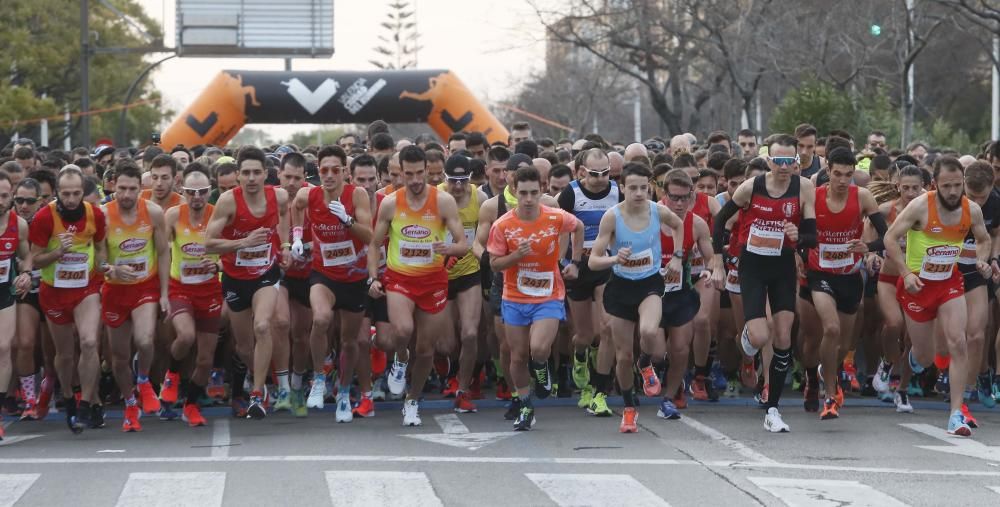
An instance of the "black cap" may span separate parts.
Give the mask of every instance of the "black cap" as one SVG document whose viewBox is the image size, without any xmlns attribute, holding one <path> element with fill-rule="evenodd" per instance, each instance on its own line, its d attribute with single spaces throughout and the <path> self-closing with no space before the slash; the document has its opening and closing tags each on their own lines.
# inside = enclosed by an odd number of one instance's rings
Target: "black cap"
<svg viewBox="0 0 1000 507">
<path fill-rule="evenodd" d="M 460 154 L 452 154 L 447 160 L 445 164 L 445 174 L 449 177 L 469 177 L 471 174 L 471 162 L 469 158 Z"/>
<path fill-rule="evenodd" d="M 516 170 L 523 164 L 532 165 L 533 159 L 527 155 L 522 153 L 518 153 L 511 156 L 508 160 L 506 166 L 506 170 L 511 171 Z"/>
</svg>

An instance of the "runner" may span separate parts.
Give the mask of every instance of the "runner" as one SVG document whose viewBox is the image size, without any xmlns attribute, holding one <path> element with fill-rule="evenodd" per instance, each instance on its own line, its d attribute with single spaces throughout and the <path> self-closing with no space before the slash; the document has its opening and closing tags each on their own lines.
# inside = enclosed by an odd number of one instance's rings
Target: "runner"
<svg viewBox="0 0 1000 507">
<path fill-rule="evenodd" d="M 273 344 L 270 326 L 277 297 L 277 290 L 271 290 L 281 279 L 277 256 L 280 250 L 283 265 L 288 264 L 290 244 L 279 242 L 288 237 L 287 194 L 283 189 L 263 185 L 267 175 L 265 154 L 258 147 L 244 146 L 238 153 L 239 186 L 220 197 L 207 228 L 206 254 L 219 253 L 223 264 L 222 286 L 237 354 L 244 364 L 233 364 L 232 397 L 236 404 L 243 396 L 243 383 L 246 372 L 246 364 L 252 364 L 253 372 L 252 390 L 246 416 L 258 420 L 266 416 L 263 400 L 266 394 L 264 385 L 270 366 Z M 243 415 L 241 410 L 236 410 L 235 416 Z"/>
<path fill-rule="evenodd" d="M 479 325 L 483 307 L 480 295 L 481 276 L 479 260 L 471 250 L 460 258 L 451 257 L 446 259 L 449 281 L 447 311 L 456 318 L 452 331 L 459 339 L 459 350 L 457 380 L 454 408 L 458 413 L 477 412 L 469 391 L 474 373 L 481 371 L 481 365 L 477 368 Z M 481 204 L 487 200 L 485 193 L 470 184 L 471 160 L 463 155 L 451 155 L 445 165 L 446 181 L 437 187 L 441 190 L 446 191 L 455 199 L 467 242 L 471 245 L 475 238 Z M 448 244 L 453 241 L 448 237 Z"/>
<path fill-rule="evenodd" d="M 451 196 L 425 183 L 426 163 L 425 152 L 413 144 L 400 151 L 403 187 L 386 197 L 379 209 L 374 233 L 368 249 L 369 294 L 374 298 L 386 296 L 391 322 L 395 332 L 395 357 L 389 376 L 390 391 L 398 395 L 405 389 L 406 372 L 410 358 L 409 344 L 416 328 L 421 330 L 416 336 L 415 358 L 410 386 L 402 411 L 404 426 L 421 426 L 418 402 L 431 367 L 437 336 L 447 323 L 447 314 L 442 313 L 447 303 L 447 273 L 444 267 L 444 256 L 463 257 L 468 249 L 455 201 Z M 388 233 L 387 268 L 382 280 L 378 279 L 379 251 Z M 449 244 L 443 242 L 447 230 L 458 242 Z"/>
<path fill-rule="evenodd" d="M 105 206 L 104 213 L 107 218 L 107 245 L 109 268 L 105 274 L 106 282 L 102 289 L 102 319 L 108 330 L 114 376 L 125 402 L 125 411 L 122 428 L 125 432 L 141 431 L 139 420 L 139 401 L 145 414 L 159 413 L 161 404 L 150 382 L 149 375 L 154 353 L 154 339 L 159 310 L 169 314 L 168 292 L 170 264 L 170 245 L 166 231 L 163 212 L 159 206 L 139 197 L 141 181 L 141 170 L 133 163 L 119 163 L 116 168 L 116 199 Z M 167 393 L 164 399 L 169 403 L 175 401 L 179 378 L 168 376 L 161 389 Z M 136 385 L 133 385 L 132 369 L 133 349 L 137 358 Z M 140 399 L 136 400 L 136 390 Z"/>
<path fill-rule="evenodd" d="M 514 423 L 515 431 L 529 431 L 535 423 L 533 400 L 530 384 L 532 373 L 535 378 L 535 396 L 546 398 L 552 390 L 552 380 L 547 363 L 560 321 L 565 319 L 563 278 L 572 279 L 576 277 L 582 253 L 584 226 L 577 218 L 562 210 L 541 204 L 542 195 L 539 172 L 531 166 L 516 169 L 513 185 L 517 198 L 517 208 L 498 218 L 491 228 L 487 247 L 492 271 L 504 273 L 502 310 L 507 340 L 511 350 L 510 375 L 520 401 L 519 413 Z M 561 270 L 559 261 L 562 251 L 560 238 L 573 231 L 572 262 Z"/>
<path fill-rule="evenodd" d="M 689 390 L 693 399 L 701 401 L 718 401 L 718 394 L 711 378 L 713 338 L 716 334 L 719 315 L 719 293 L 702 273 L 706 272 L 706 263 L 701 251 L 701 243 L 695 242 L 690 257 L 690 274 L 695 289 L 699 296 L 700 304 L 698 312 L 693 321 L 693 361 L 695 374 L 690 384 Z M 694 180 L 694 199 L 687 199 L 691 211 L 705 222 L 708 232 L 713 227 L 712 217 L 721 210 L 721 204 L 714 198 L 718 184 L 718 173 L 704 168 Z M 663 204 L 669 205 L 664 198 Z"/>
<path fill-rule="evenodd" d="M 819 349 L 824 382 L 827 387 L 827 395 L 820 416 L 821 420 L 837 419 L 845 398 L 837 380 L 842 357 L 852 345 L 855 318 L 862 299 L 864 284 L 860 271 L 865 252 L 882 250 L 882 239 L 888 226 L 869 190 L 851 184 L 857 161 L 848 148 L 835 148 L 828 156 L 830 182 L 816 190 L 816 208 L 817 247 L 808 251 L 807 279 L 812 301 L 822 325 L 822 336 L 806 335 L 807 340 L 820 339 Z M 861 240 L 864 216 L 870 220 L 877 234 L 876 240 L 866 244 Z"/>
<path fill-rule="evenodd" d="M 35 355 L 37 340 L 43 332 L 47 341 L 51 343 L 38 299 L 38 290 L 41 278 L 41 271 L 36 269 L 30 272 L 32 284 L 25 290 L 15 290 L 17 305 L 17 330 L 15 344 L 15 362 L 25 403 L 21 418 L 27 420 L 43 418 L 48 412 L 48 405 L 55 382 L 54 361 L 51 360 L 52 346 L 43 346 L 46 367 L 41 387 L 37 391 L 46 405 L 40 405 L 36 399 L 35 372 L 36 374 Z M 41 190 L 37 181 L 31 178 L 26 178 L 17 185 L 13 198 L 15 212 L 30 225 L 41 204 L 39 195 Z"/>
<path fill-rule="evenodd" d="M 662 251 L 659 232 L 662 226 L 669 228 L 677 243 L 683 245 L 686 233 L 690 237 L 690 230 L 684 231 L 685 222 L 669 209 L 648 199 L 652 172 L 642 163 L 628 163 L 622 171 L 625 201 L 612 207 L 601 219 L 598 235 L 588 262 L 592 270 L 599 271 L 611 268 L 613 273 L 608 283 L 604 307 L 610 318 L 610 326 L 616 354 L 616 377 L 624 399 L 625 408 L 619 430 L 623 433 L 634 433 L 638 431 L 636 393 L 633 387 L 633 352 L 637 323 L 639 336 L 640 362 L 645 394 L 652 397 L 660 393 L 660 385 L 650 361 L 651 357 L 663 358 L 665 350 L 657 336 L 663 309 L 664 279 L 679 279 L 684 270 L 682 258 L 686 255 L 681 249 L 671 249 L 669 253 Z M 661 261 L 665 256 L 670 258 L 661 275 Z M 610 244 L 611 256 L 607 253 Z M 707 227 L 704 231 L 707 239 Z"/>
<path fill-rule="evenodd" d="M 99 371 L 98 343 L 101 318 L 99 291 L 102 281 L 97 266 L 105 273 L 112 267 L 106 263 L 105 217 L 101 209 L 83 201 L 83 174 L 76 166 L 68 165 L 61 170 L 57 182 L 57 199 L 37 212 L 29 230 L 32 264 L 43 271 L 39 299 L 47 320 L 55 347 L 55 364 L 62 392 L 67 424 L 73 433 L 81 433 L 85 427 L 103 427 L 103 413 L 96 394 Z M 78 370 L 81 389 L 81 400 L 78 407 L 73 395 L 74 375 Z M 73 363 L 78 344 L 81 351 L 76 369 Z"/>
<path fill-rule="evenodd" d="M 13 189 L 9 176 L 0 172 L 0 223 L 6 224 L 0 236 L 0 400 L 6 399 L 9 382 L 13 377 L 12 348 L 15 336 L 17 311 L 14 295 L 16 291 L 23 294 L 32 287 L 30 273 L 32 267 L 28 243 L 28 223 L 13 210 Z M 0 441 L 4 435 L 2 416 L 0 416 Z"/>
<path fill-rule="evenodd" d="M 180 193 L 174 191 L 175 182 L 179 168 L 178 160 L 167 154 L 159 154 L 152 160 L 149 172 L 152 179 L 152 187 L 142 191 L 139 197 L 157 204 L 161 209 L 165 211 L 184 202 Z"/>
<path fill-rule="evenodd" d="M 962 164 L 954 157 L 942 156 L 935 161 L 934 174 L 936 189 L 914 199 L 899 215 L 885 236 L 886 253 L 889 261 L 905 268 L 904 275 L 897 283 L 897 297 L 905 315 L 906 328 L 912 344 L 908 357 L 913 372 L 919 374 L 934 361 L 935 344 L 934 337 L 935 323 L 939 319 L 950 357 L 950 375 L 957 379 L 967 379 L 969 372 L 967 341 L 967 307 L 962 274 L 956 267 L 964 241 L 971 229 L 976 241 L 976 270 L 985 278 L 993 277 L 990 262 L 991 238 L 985 227 L 981 208 L 964 196 L 965 183 Z M 964 381 L 950 382 L 950 415 L 947 428 L 948 433 L 968 437 L 973 433 L 962 412 Z M 906 232 L 907 252 L 905 258 L 898 243 Z"/>
<path fill-rule="evenodd" d="M 195 366 L 188 383 L 182 418 L 191 427 L 204 426 L 206 422 L 199 409 L 198 401 L 205 393 L 218 341 L 222 307 L 222 289 L 218 274 L 221 270 L 217 256 L 206 254 L 206 228 L 213 215 L 214 207 L 207 202 L 211 188 L 209 176 L 201 164 L 194 162 L 185 169 L 182 189 L 187 202 L 166 211 L 165 217 L 166 227 L 170 237 L 171 255 L 169 290 L 170 320 L 175 330 L 176 337 L 170 346 L 170 364 L 164 384 L 160 396 L 169 403 L 176 402 L 180 368 L 192 349 L 196 347 Z"/>
<path fill-rule="evenodd" d="M 796 303 L 796 276 L 795 249 L 813 247 L 816 238 L 814 205 L 815 191 L 811 181 L 798 175 L 797 138 L 785 135 L 776 135 L 768 146 L 769 173 L 744 182 L 714 220 L 713 247 L 718 250 L 722 248 L 725 223 L 741 208 L 740 235 L 747 238 L 740 256 L 740 289 L 743 301 L 743 312 L 746 323 L 740 335 L 745 359 L 754 357 L 760 349 L 771 342 L 774 352 L 769 367 L 770 372 L 764 426 L 767 431 L 775 433 L 789 431 L 777 408 L 791 362 L 791 331 Z M 769 328 L 766 310 L 768 304 L 773 318 L 774 334 Z M 713 271 L 723 268 L 716 259 Z"/>
<path fill-rule="evenodd" d="M 340 325 L 339 377 L 335 418 L 337 422 L 352 422 L 353 416 L 349 391 L 353 379 L 358 349 L 356 339 L 364 316 L 366 284 L 366 259 L 358 254 L 371 239 L 369 200 L 364 189 L 345 182 L 346 155 L 340 146 L 326 146 L 317 154 L 322 186 L 301 188 L 296 195 L 293 204 L 293 254 L 303 256 L 303 223 L 308 222 L 312 238 L 312 272 L 309 280 L 310 286 L 309 299 L 313 320 L 309 339 L 314 372 L 323 372 L 323 364 L 328 352 L 328 332 L 336 312 Z M 322 408 L 325 389 L 323 373 L 317 373 L 306 406 Z"/>
</svg>

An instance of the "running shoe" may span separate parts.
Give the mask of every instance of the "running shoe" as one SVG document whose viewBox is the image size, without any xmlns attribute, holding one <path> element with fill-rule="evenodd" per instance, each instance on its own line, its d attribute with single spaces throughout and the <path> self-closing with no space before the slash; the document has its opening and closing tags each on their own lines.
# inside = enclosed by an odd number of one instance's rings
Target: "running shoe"
<svg viewBox="0 0 1000 507">
<path fill-rule="evenodd" d="M 894 399 L 894 391 L 887 391 L 885 392 L 881 392 L 877 394 L 877 398 L 884 403 L 892 403 Z"/>
<path fill-rule="evenodd" d="M 353 421 L 353 413 L 350 398 L 349 391 L 343 390 L 338 395 L 336 401 L 335 421 L 338 423 L 349 423 Z"/>
<path fill-rule="evenodd" d="M 947 433 L 953 435 L 968 437 L 972 436 L 972 431 L 969 424 L 968 424 L 960 410 L 956 410 L 951 413 L 948 423 Z"/>
<path fill-rule="evenodd" d="M 740 391 L 739 382 L 735 379 L 727 380 L 724 396 L 727 398 L 738 398 Z"/>
<path fill-rule="evenodd" d="M 947 370 L 943 370 L 939 372 L 939 373 L 934 389 L 938 394 L 945 395 L 950 395 L 950 377 Z"/>
<path fill-rule="evenodd" d="M 552 391 L 552 380 L 547 361 L 542 368 L 533 369 L 532 372 L 535 382 L 535 396 L 540 399 L 545 399 L 549 397 Z"/>
<path fill-rule="evenodd" d="M 224 370 L 215 367 L 211 372 L 209 382 L 206 388 L 206 395 L 211 398 L 221 400 L 225 398 Z"/>
<path fill-rule="evenodd" d="M 21 414 L 20 419 L 22 421 L 29 421 L 38 420 L 37 409 L 34 400 L 26 400 L 24 409 Z"/>
<path fill-rule="evenodd" d="M 290 390 L 283 388 L 279 388 L 277 392 L 277 396 L 274 405 L 274 411 L 277 412 L 282 411 L 286 411 L 290 412 L 292 410 L 292 406 L 290 394 Z"/>
<path fill-rule="evenodd" d="M 819 400 L 819 387 L 811 384 L 807 377 L 805 384 L 803 405 L 806 412 L 818 412 L 820 403 Z"/>
<path fill-rule="evenodd" d="M 143 412 L 148 415 L 154 414 L 158 413 L 161 407 L 161 404 L 150 382 L 137 383 L 137 388 L 139 396 L 139 400 L 142 407 Z"/>
<path fill-rule="evenodd" d="M 793 366 L 791 374 L 791 387 L 793 391 L 797 391 L 801 392 L 804 384 L 804 372 L 802 368 L 801 363 L 797 360 L 793 360 Z"/>
<path fill-rule="evenodd" d="M 621 433 L 637 433 L 638 429 L 637 423 L 638 413 L 635 407 L 626 407 L 623 411 L 622 421 L 619 429 Z"/>
<path fill-rule="evenodd" d="M 589 414 L 599 417 L 610 417 L 612 414 L 612 410 L 608 407 L 605 393 L 598 393 L 594 396 L 593 400 L 587 410 Z"/>
<path fill-rule="evenodd" d="M 658 417 L 669 420 L 676 420 L 681 418 L 681 414 L 672 401 L 668 399 L 662 399 L 657 415 Z"/>
<path fill-rule="evenodd" d="M 454 403 L 454 411 L 458 413 L 473 413 L 477 412 L 477 407 L 472 401 L 470 393 L 465 391 L 458 391 Z"/>
<path fill-rule="evenodd" d="M 171 404 L 177 403 L 178 393 L 180 382 L 180 377 L 179 373 L 168 371 L 161 386 L 160 397 L 161 401 Z"/>
<path fill-rule="evenodd" d="M 835 396 L 833 398 L 837 404 L 838 408 L 843 408 L 844 404 L 845 397 L 843 389 L 838 386 Z"/>
<path fill-rule="evenodd" d="M 515 431 L 527 431 L 531 430 L 535 422 L 534 409 L 527 407 L 522 407 L 519 412 L 513 426 Z"/>
<path fill-rule="evenodd" d="M 374 403 L 371 397 L 363 395 L 362 396 L 357 405 L 353 410 L 354 415 L 365 418 L 374 417 L 375 413 Z"/>
<path fill-rule="evenodd" d="M 1000 376 L 995 376 L 994 374 L 994 379 L 992 385 L 992 395 L 995 400 L 1000 400 Z M 991 369 L 991 375 L 993 374 Z"/>
<path fill-rule="evenodd" d="M 372 393 L 372 397 L 373 401 L 385 401 L 386 397 L 386 392 L 387 388 L 385 376 L 380 376 L 373 381 Z"/>
<path fill-rule="evenodd" d="M 740 372 L 740 379 L 744 387 L 751 389 L 756 388 L 758 376 L 753 359 L 752 357 L 748 362 L 745 357 L 741 364 L 739 374 Z"/>
<path fill-rule="evenodd" d="M 640 369 L 640 375 L 641 373 L 643 391 L 645 395 L 650 397 L 659 395 L 662 389 L 662 385 L 652 365 Z"/>
<path fill-rule="evenodd" d="M 89 429 L 99 429 L 105 427 L 105 418 L 104 409 L 102 404 L 92 404 L 90 408 Z"/>
<path fill-rule="evenodd" d="M 588 384 L 581 389 L 580 396 L 578 403 L 578 408 L 588 408 L 593 400 L 594 394 L 594 388 Z"/>
<path fill-rule="evenodd" d="M 78 409 L 73 401 L 69 402 L 65 408 L 66 420 L 68 427 L 73 434 L 81 434 L 87 425 L 77 417 Z"/>
<path fill-rule="evenodd" d="M 789 426 L 785 423 L 776 407 L 772 407 L 767 410 L 764 422 L 764 429 L 772 433 L 780 433 L 789 432 L 790 430 Z"/>
<path fill-rule="evenodd" d="M 313 408 L 321 410 L 324 408 L 324 400 L 326 393 L 325 376 L 322 374 L 315 374 L 312 383 L 306 403 L 307 408 Z"/>
<path fill-rule="evenodd" d="M 485 398 L 482 392 L 482 386 L 483 380 L 482 380 L 485 375 L 485 370 L 478 375 L 473 378 L 470 384 L 469 395 L 472 400 L 481 400 Z"/>
<path fill-rule="evenodd" d="M 2 417 L 0 417 L 0 441 L 2 441 L 4 436 L 5 436 L 4 431 Z"/>
<path fill-rule="evenodd" d="M 250 396 L 250 401 L 247 410 L 247 418 L 258 420 L 264 419 L 266 416 L 266 411 L 263 402 L 264 393 L 260 391 L 253 391 Z"/>
<path fill-rule="evenodd" d="M 722 369 L 721 364 L 718 360 L 712 363 L 711 374 L 711 380 L 714 384 L 715 391 L 723 392 L 727 390 L 727 378 Z"/>
<path fill-rule="evenodd" d="M 507 383 L 505 378 L 501 377 L 497 379 L 496 386 L 496 394 L 495 398 L 499 401 L 506 401 L 511 400 L 512 394 Z"/>
<path fill-rule="evenodd" d="M 705 387 L 706 381 L 704 376 L 699 374 L 695 376 L 691 383 L 689 385 L 689 392 L 694 400 L 703 401 L 708 401 L 708 395 Z"/>
<path fill-rule="evenodd" d="M 918 363 L 913 356 L 911 349 L 907 354 L 909 365 L 913 374 L 918 375 L 922 373 L 926 369 L 922 365 Z"/>
<path fill-rule="evenodd" d="M 443 391 L 442 392 L 444 398 L 454 398 L 458 391 L 459 385 L 457 377 L 450 377 L 447 381 Z"/>
<path fill-rule="evenodd" d="M 578 389 L 582 389 L 590 383 L 590 372 L 588 362 L 589 347 L 584 351 L 584 359 L 581 361 L 574 352 L 573 359 L 572 378 Z"/>
<path fill-rule="evenodd" d="M 37 410 L 37 418 L 40 420 L 44 420 L 50 409 L 50 405 L 54 387 L 54 380 L 50 381 L 48 377 L 44 377 L 41 382 L 38 399 L 36 404 Z"/>
<path fill-rule="evenodd" d="M 894 396 L 894 402 L 896 409 L 896 413 L 912 413 L 914 409 L 910 403 L 908 393 L 904 390 L 897 390 Z"/>
<path fill-rule="evenodd" d="M 682 383 L 675 395 L 673 399 L 674 404 L 677 408 L 682 410 L 687 408 L 687 402 L 685 394 L 684 384 Z"/>
<path fill-rule="evenodd" d="M 404 402 L 402 409 L 403 421 L 403 426 L 421 426 L 422 422 L 419 413 L 419 406 L 417 400 L 409 399 Z"/>
<path fill-rule="evenodd" d="M 141 416 L 140 411 L 137 405 L 130 406 L 126 406 L 124 410 L 122 428 L 122 432 L 137 432 L 142 430 L 141 425 L 139 421 Z"/>
<path fill-rule="evenodd" d="M 231 401 L 231 410 L 233 418 L 246 418 L 247 414 L 248 402 L 245 397 L 233 397 Z"/>
<path fill-rule="evenodd" d="M 208 423 L 201 413 L 197 403 L 184 403 L 181 419 L 189 425 L 189 427 L 197 427 L 204 426 Z"/>
<path fill-rule="evenodd" d="M 915 397 L 924 397 L 924 392 L 923 387 L 919 384 L 919 379 L 914 377 L 915 378 L 911 378 L 909 384 L 906 389 L 906 393 L 910 396 Z"/>
<path fill-rule="evenodd" d="M 175 420 L 183 414 L 178 414 L 174 409 L 172 405 L 162 405 L 158 413 L 158 418 L 163 421 L 171 421 Z"/>
<path fill-rule="evenodd" d="M 978 428 L 978 423 L 976 419 L 972 415 L 969 409 L 968 405 L 963 403 L 961 407 L 961 412 L 965 422 L 973 429 Z"/>
<path fill-rule="evenodd" d="M 846 379 L 846 382 L 852 392 L 857 392 L 861 391 L 861 386 L 858 380 L 856 367 L 854 363 L 845 361 L 842 365 Z"/>
<path fill-rule="evenodd" d="M 995 407 L 997 403 L 992 391 L 993 383 L 990 372 L 977 376 L 977 389 L 979 402 L 985 407 L 991 409 Z"/>
<path fill-rule="evenodd" d="M 754 399 L 760 406 L 764 406 L 768 403 L 769 386 L 768 384 L 764 384 L 760 390 L 755 393 Z"/>
<path fill-rule="evenodd" d="M 504 420 L 515 420 L 520 412 L 521 408 L 520 397 L 516 397 L 511 399 L 511 400 L 504 415 Z"/>
<path fill-rule="evenodd" d="M 387 380 L 390 392 L 397 395 L 402 394 L 406 386 L 406 377 L 407 363 L 394 360 Z"/>
<path fill-rule="evenodd" d="M 880 361 L 875 374 L 872 380 L 872 385 L 876 392 L 881 393 L 888 392 L 890 389 L 892 366 L 886 364 L 884 360 L 880 360 Z"/>
<path fill-rule="evenodd" d="M 820 415 L 820 420 L 826 420 L 839 418 L 838 405 L 836 401 L 832 398 L 826 398 L 823 410 Z"/>
</svg>

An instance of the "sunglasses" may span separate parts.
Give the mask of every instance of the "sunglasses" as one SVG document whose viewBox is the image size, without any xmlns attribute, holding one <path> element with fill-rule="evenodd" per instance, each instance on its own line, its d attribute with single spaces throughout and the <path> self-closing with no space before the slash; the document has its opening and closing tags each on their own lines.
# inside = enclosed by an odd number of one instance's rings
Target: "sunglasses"
<svg viewBox="0 0 1000 507">
<path fill-rule="evenodd" d="M 332 167 L 319 167 L 318 172 L 321 175 L 333 174 L 336 175 L 342 172 L 342 166 L 334 166 Z"/>
<path fill-rule="evenodd" d="M 183 190 L 187 195 L 192 196 L 199 195 L 197 196 L 202 196 L 206 195 L 211 191 L 211 187 L 197 188 L 188 188 L 184 187 Z"/>
<path fill-rule="evenodd" d="M 677 195 L 678 194 L 667 194 L 668 199 L 674 202 L 681 202 L 686 201 L 690 199 L 692 194 L 690 193 Z"/>
<path fill-rule="evenodd" d="M 602 177 L 610 173 L 610 167 L 599 170 L 594 170 L 586 169 L 589 176 L 597 178 Z"/>
<path fill-rule="evenodd" d="M 40 199 L 38 198 L 16 197 L 15 196 L 14 201 L 17 205 L 22 205 L 26 204 L 33 205 Z"/>
<path fill-rule="evenodd" d="M 789 167 L 794 165 L 799 162 L 799 156 L 770 156 L 769 160 L 779 167 Z"/>
<path fill-rule="evenodd" d="M 448 182 L 457 183 L 461 183 L 466 182 L 470 180 L 470 176 L 449 176 L 446 178 Z"/>
</svg>

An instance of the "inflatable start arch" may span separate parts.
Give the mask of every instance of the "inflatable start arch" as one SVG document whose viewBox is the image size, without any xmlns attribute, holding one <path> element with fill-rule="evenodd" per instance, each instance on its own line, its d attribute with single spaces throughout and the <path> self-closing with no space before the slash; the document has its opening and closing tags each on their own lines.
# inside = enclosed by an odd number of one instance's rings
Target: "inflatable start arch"
<svg viewBox="0 0 1000 507">
<path fill-rule="evenodd" d="M 247 123 L 305 123 L 326 124 L 367 123 L 379 119 L 392 123 L 425 122 L 445 141 L 454 132 L 466 130 L 482 131 L 490 142 L 507 141 L 508 132 L 486 108 L 475 99 L 458 77 L 446 70 L 342 72 L 236 71 L 226 70 L 219 73 L 202 93 L 162 134 L 162 145 L 169 147 L 179 144 L 190 146 L 201 144 L 225 145 Z"/>
</svg>

